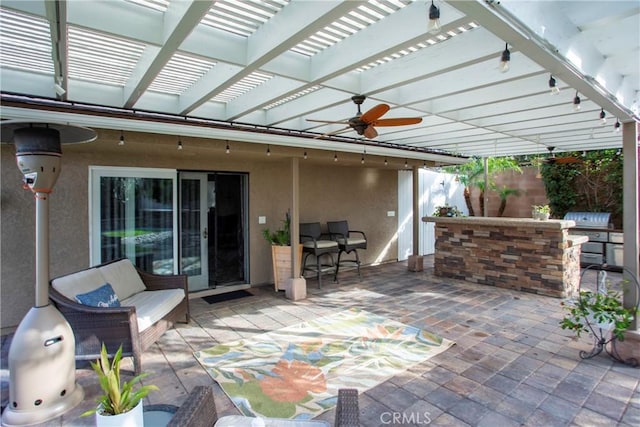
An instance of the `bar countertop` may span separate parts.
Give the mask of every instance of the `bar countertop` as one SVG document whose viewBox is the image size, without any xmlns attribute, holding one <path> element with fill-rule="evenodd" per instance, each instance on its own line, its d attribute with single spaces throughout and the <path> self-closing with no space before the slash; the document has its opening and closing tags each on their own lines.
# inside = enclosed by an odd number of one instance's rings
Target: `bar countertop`
<svg viewBox="0 0 640 427">
<path fill-rule="evenodd" d="M 425 222 L 430 222 L 446 224 L 466 224 L 470 227 L 476 226 L 498 226 L 507 227 L 511 226 L 516 227 L 540 228 L 559 229 L 573 228 L 577 225 L 574 220 L 560 220 L 556 219 L 542 220 L 537 220 L 529 218 L 495 217 L 446 217 L 426 216 L 421 219 Z"/>
</svg>

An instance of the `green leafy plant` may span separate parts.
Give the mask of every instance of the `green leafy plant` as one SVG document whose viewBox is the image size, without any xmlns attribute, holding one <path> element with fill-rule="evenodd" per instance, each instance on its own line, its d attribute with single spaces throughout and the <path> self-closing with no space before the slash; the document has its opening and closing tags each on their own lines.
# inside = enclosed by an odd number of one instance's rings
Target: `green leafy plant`
<svg viewBox="0 0 640 427">
<path fill-rule="evenodd" d="M 152 385 L 140 386 L 136 391 L 133 386 L 148 374 L 144 373 L 136 376 L 129 381 L 121 382 L 120 371 L 120 365 L 122 357 L 122 346 L 120 346 L 110 363 L 106 347 L 103 342 L 100 358 L 91 364 L 98 377 L 103 394 L 97 398 L 99 406 L 82 414 L 83 417 L 94 413 L 98 411 L 103 415 L 116 415 L 128 412 L 138 405 L 140 400 L 147 396 L 152 390 L 158 390 L 158 386 Z"/>
<path fill-rule="evenodd" d="M 550 214 L 551 210 L 549 205 L 532 205 L 532 208 L 535 212 L 543 214 Z"/>
<path fill-rule="evenodd" d="M 290 216 L 289 212 L 287 212 L 283 221 L 283 226 L 277 230 L 271 231 L 270 229 L 266 228 L 261 231 L 264 237 L 271 245 L 286 246 L 290 246 Z"/>
<path fill-rule="evenodd" d="M 484 177 L 484 160 L 479 158 L 474 158 L 470 161 L 462 165 L 452 166 L 443 168 L 445 171 L 456 174 L 461 183 L 465 186 L 463 193 L 469 214 L 469 216 L 475 216 L 474 207 L 471 198 L 471 191 L 474 187 L 479 189 L 478 199 L 480 216 L 484 210 L 484 195 L 485 191 L 496 191 L 496 183 L 495 181 L 497 174 L 507 171 L 513 171 L 522 174 L 522 170 L 515 159 L 511 157 L 489 157 L 487 160 L 488 178 L 489 178 L 488 186 L 485 186 Z M 506 198 L 504 201 L 506 205 Z"/>
<path fill-rule="evenodd" d="M 583 152 L 574 152 L 558 153 L 562 156 L 573 156 L 581 160 L 576 163 L 552 163 L 540 162 L 541 175 L 545 186 L 546 194 L 555 216 L 560 218 L 570 211 L 611 212 L 611 220 L 615 228 L 621 228 L 623 215 L 622 208 L 623 192 L 623 157 L 618 150 L 612 149 L 608 150 L 598 150 Z"/>
<path fill-rule="evenodd" d="M 443 205 L 445 206 L 438 206 L 436 207 L 432 216 L 441 217 L 453 217 L 462 216 L 462 212 L 455 206 Z"/>
<path fill-rule="evenodd" d="M 569 312 L 560 322 L 561 329 L 568 329 L 573 331 L 578 338 L 582 332 L 593 332 L 593 328 L 601 328 L 597 325 L 611 324 L 612 328 L 612 335 L 620 341 L 624 339 L 623 332 L 628 329 L 633 320 L 637 310 L 625 308 L 622 304 L 620 292 L 614 291 L 608 288 L 604 293 L 596 292 L 585 290 L 580 291 L 578 299 L 568 301 L 562 301 L 563 308 Z"/>
</svg>

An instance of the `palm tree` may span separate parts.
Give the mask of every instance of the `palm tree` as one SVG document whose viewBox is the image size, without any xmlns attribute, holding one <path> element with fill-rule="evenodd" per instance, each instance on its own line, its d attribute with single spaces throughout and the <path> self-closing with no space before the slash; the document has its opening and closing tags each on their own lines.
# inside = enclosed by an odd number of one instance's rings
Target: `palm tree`
<svg viewBox="0 0 640 427">
<path fill-rule="evenodd" d="M 519 189 L 511 188 L 504 187 L 499 191 L 500 203 L 497 216 L 502 218 L 506 206 L 508 196 L 519 196 L 521 193 Z"/>
<path fill-rule="evenodd" d="M 465 186 L 464 193 L 465 202 L 469 212 L 469 216 L 475 216 L 475 212 L 471 200 L 471 189 L 475 187 L 480 190 L 479 203 L 481 212 L 484 212 L 484 192 L 486 191 L 484 179 L 484 161 L 480 158 L 474 158 L 474 159 L 462 165 L 444 168 L 447 172 L 458 174 L 460 181 Z M 511 157 L 500 157 L 498 158 L 490 157 L 487 159 L 488 177 L 488 190 L 494 190 L 496 186 L 493 178 L 495 174 L 509 170 L 512 170 L 523 173 L 516 160 Z"/>
</svg>

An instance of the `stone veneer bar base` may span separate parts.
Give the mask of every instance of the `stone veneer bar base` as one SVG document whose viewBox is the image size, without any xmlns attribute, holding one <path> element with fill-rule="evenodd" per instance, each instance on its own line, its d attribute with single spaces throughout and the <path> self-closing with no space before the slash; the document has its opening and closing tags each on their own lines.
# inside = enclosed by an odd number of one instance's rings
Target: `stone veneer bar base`
<svg viewBox="0 0 640 427">
<path fill-rule="evenodd" d="M 567 297 L 577 291 L 580 281 L 580 245 L 587 241 L 586 237 L 568 236 L 568 229 L 575 226 L 575 221 L 553 220 L 542 221 L 522 218 L 452 217 L 424 217 L 422 221 L 435 223 L 435 237 L 434 272 L 436 276 L 454 278 L 480 284 L 489 285 L 555 297 Z"/>
</svg>

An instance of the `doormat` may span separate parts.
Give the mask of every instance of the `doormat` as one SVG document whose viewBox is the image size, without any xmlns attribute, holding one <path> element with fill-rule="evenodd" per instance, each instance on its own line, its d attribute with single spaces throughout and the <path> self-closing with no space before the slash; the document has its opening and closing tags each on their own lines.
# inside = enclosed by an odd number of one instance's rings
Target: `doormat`
<svg viewBox="0 0 640 427">
<path fill-rule="evenodd" d="M 244 415 L 304 420 L 313 418 L 336 406 L 339 388 L 356 388 L 361 393 L 448 349 L 454 342 L 422 329 L 411 326 L 356 308 L 334 314 L 230 343 L 222 344 L 194 353 L 195 357 Z"/>
<path fill-rule="evenodd" d="M 245 297 L 253 296 L 253 294 L 245 290 L 239 290 L 235 291 L 213 295 L 202 297 L 207 303 L 211 304 L 228 301 Z"/>
</svg>

